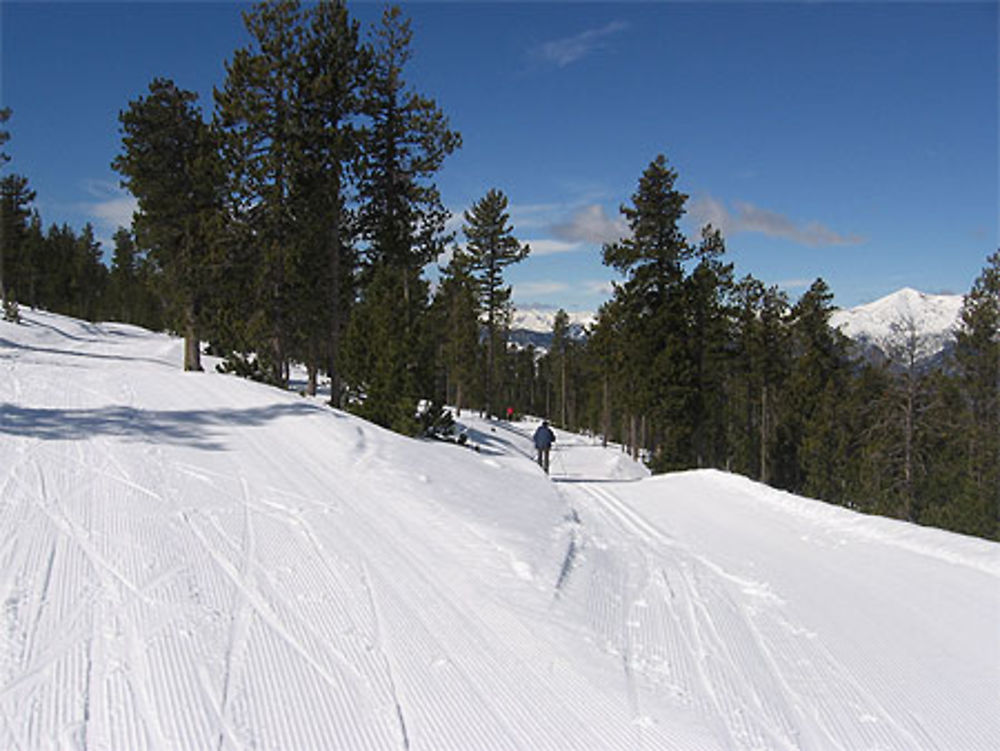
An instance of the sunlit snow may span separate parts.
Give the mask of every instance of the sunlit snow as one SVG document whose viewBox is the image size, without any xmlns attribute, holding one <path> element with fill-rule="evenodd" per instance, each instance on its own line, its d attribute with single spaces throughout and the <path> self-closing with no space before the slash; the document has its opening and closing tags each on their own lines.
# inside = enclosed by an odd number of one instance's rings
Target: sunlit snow
<svg viewBox="0 0 1000 751">
<path fill-rule="evenodd" d="M 1000 545 L 830 507 L 713 470 L 651 477 L 617 448 L 559 431 L 549 479 L 532 461 L 531 421 L 503 425 L 462 414 L 474 450 L 443 443 L 405 439 L 304 397 L 217 373 L 182 373 L 180 341 L 123 324 L 91 324 L 28 310 L 24 325 L 0 324 L 0 749 L 988 749 L 1000 736 Z"/>
</svg>

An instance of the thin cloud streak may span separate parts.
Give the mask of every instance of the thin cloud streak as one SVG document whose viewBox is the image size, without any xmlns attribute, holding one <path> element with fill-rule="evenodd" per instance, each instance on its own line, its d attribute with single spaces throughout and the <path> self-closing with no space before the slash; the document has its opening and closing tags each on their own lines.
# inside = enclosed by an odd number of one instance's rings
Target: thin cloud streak
<svg viewBox="0 0 1000 751">
<path fill-rule="evenodd" d="M 691 202 L 690 215 L 700 224 L 710 224 L 727 235 L 747 232 L 763 234 L 767 236 L 785 239 L 795 243 L 813 247 L 856 245 L 865 242 L 863 237 L 856 235 L 844 235 L 816 221 L 801 224 L 777 212 L 761 208 L 747 202 L 734 201 L 732 211 L 722 202 L 707 194 Z"/>
<path fill-rule="evenodd" d="M 601 245 L 616 242 L 628 234 L 628 227 L 622 218 L 610 218 L 600 204 L 592 204 L 578 209 L 573 214 L 567 221 L 558 223 L 550 226 L 550 232 L 557 237 L 566 241 Z"/>
<path fill-rule="evenodd" d="M 613 21 L 602 27 L 587 30 L 573 36 L 548 41 L 537 45 L 533 50 L 534 56 L 562 68 L 580 60 L 597 50 L 605 46 L 606 39 L 627 29 L 629 24 L 619 21 Z"/>
<path fill-rule="evenodd" d="M 553 294 L 569 290 L 569 285 L 564 282 L 548 282 L 540 281 L 538 282 L 528 282 L 513 284 L 513 291 L 516 296 L 523 296 L 544 295 Z"/>
<path fill-rule="evenodd" d="M 553 239 L 533 239 L 524 241 L 530 246 L 532 256 L 542 256 L 574 252 L 581 249 L 579 243 Z"/>
</svg>

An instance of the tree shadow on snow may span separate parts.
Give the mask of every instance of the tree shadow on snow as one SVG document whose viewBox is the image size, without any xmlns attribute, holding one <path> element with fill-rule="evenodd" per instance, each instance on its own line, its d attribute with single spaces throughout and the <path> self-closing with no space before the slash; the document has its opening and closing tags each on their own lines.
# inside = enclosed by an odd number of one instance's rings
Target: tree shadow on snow
<svg viewBox="0 0 1000 751">
<path fill-rule="evenodd" d="M 242 409 L 185 410 L 141 410 L 123 406 L 113 406 L 85 409 L 28 408 L 5 403 L 0 405 L 0 433 L 44 440 L 86 440 L 97 436 L 116 437 L 130 441 L 179 444 L 207 450 L 225 450 L 226 446 L 219 440 L 216 428 L 260 426 L 284 417 L 309 415 L 327 411 L 307 403 L 289 403 Z"/>
<path fill-rule="evenodd" d="M 86 351 L 29 345 L 21 343 L 16 343 L 0 337 L 0 347 L 8 348 L 12 351 L 16 349 L 32 352 L 57 355 L 61 357 L 83 358 L 101 360 L 119 361 L 146 362 L 162 366 L 174 367 L 167 360 L 150 357 L 146 357 L 115 354 L 105 354 Z"/>
</svg>

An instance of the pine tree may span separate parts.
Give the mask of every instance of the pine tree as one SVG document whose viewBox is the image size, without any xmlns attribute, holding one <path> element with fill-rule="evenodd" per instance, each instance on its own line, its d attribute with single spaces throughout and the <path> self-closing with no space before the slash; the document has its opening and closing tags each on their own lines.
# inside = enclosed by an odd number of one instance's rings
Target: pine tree
<svg viewBox="0 0 1000 751">
<path fill-rule="evenodd" d="M 732 264 L 724 264 L 720 259 L 725 253 L 725 245 L 721 233 L 707 224 L 702 230 L 701 241 L 695 251 L 695 258 L 698 262 L 685 283 L 686 290 L 689 328 L 689 350 L 694 369 L 694 391 L 692 407 L 694 460 L 697 466 L 724 467 L 727 459 L 725 386 L 728 374 L 731 333 L 729 299 L 733 291 Z"/>
<path fill-rule="evenodd" d="M 100 244 L 95 237 L 93 226 L 87 222 L 77 239 L 74 257 L 74 281 L 77 303 L 70 311 L 71 315 L 95 322 L 101 318 L 105 302 L 105 294 L 108 278 L 108 270 L 103 261 L 103 251 Z"/>
<path fill-rule="evenodd" d="M 18 296 L 24 293 L 21 288 L 27 276 L 25 258 L 29 224 L 31 213 L 29 208 L 35 197 L 35 192 L 28 188 L 28 179 L 20 175 L 13 174 L 0 178 L 0 299 L 2 303 L 4 317 L 8 320 L 20 320 L 17 311 Z"/>
<path fill-rule="evenodd" d="M 430 330 L 428 284 L 422 277 L 423 268 L 441 253 L 449 239 L 444 230 L 448 215 L 433 179 L 447 155 L 460 145 L 460 136 L 448 128 L 448 120 L 435 102 L 408 89 L 403 74 L 410 56 L 411 30 L 397 7 L 386 8 L 367 53 L 369 62 L 362 90 L 362 109 L 366 122 L 359 135 L 360 153 L 356 173 L 358 200 L 356 227 L 365 263 L 362 269 L 360 300 L 348 328 L 352 358 L 381 364 L 380 372 L 406 375 L 397 392 L 409 398 L 427 398 L 434 393 L 433 345 L 427 339 Z M 396 314 L 394 326 L 385 330 L 385 337 L 364 337 L 362 320 L 386 310 Z M 389 399 L 384 410 L 412 412 L 416 403 L 401 408 L 396 393 L 367 389 L 365 411 L 383 411 L 383 407 L 367 403 L 372 399 Z M 389 279 L 399 285 L 395 291 L 387 287 Z M 360 385 L 356 379 L 349 386 L 356 390 Z"/>
<path fill-rule="evenodd" d="M 290 292 L 298 302 L 289 313 L 293 318 L 296 344 L 292 351 L 306 364 L 308 372 L 307 394 L 315 394 L 319 363 L 324 360 L 331 379 L 331 405 L 340 405 L 341 382 L 337 366 L 338 352 L 353 296 L 353 278 L 357 260 L 352 243 L 348 199 L 348 180 L 359 156 L 359 136 L 355 123 L 362 109 L 361 87 L 369 66 L 368 53 L 359 46 L 359 24 L 350 20 L 344 2 L 322 2 L 306 11 L 294 112 L 297 122 L 296 163 L 291 193 L 297 233 L 302 235 L 302 248 Z"/>
<path fill-rule="evenodd" d="M 506 348 L 511 312 L 511 287 L 505 283 L 503 274 L 507 267 L 528 257 L 531 248 L 518 241 L 509 222 L 508 200 L 501 190 L 492 189 L 464 213 L 463 232 L 467 239 L 466 249 L 461 252 L 463 260 L 477 284 L 479 309 L 486 326 L 486 361 L 483 381 L 486 413 L 493 416 L 499 407 L 498 375 Z"/>
<path fill-rule="evenodd" d="M 441 272 L 441 279 L 433 305 L 438 328 L 439 358 L 444 379 L 442 396 L 444 401 L 455 406 L 459 416 L 462 409 L 480 398 L 476 383 L 482 358 L 480 354 L 479 316 L 475 283 L 467 263 L 467 256 L 456 250 L 448 264 Z"/>
<path fill-rule="evenodd" d="M 8 107 L 0 108 L 0 125 L 5 123 L 11 118 L 12 110 Z M 10 132 L 4 129 L 0 129 L 0 149 L 10 140 Z M 0 167 L 12 158 L 5 152 L 0 150 Z"/>
<path fill-rule="evenodd" d="M 729 441 L 735 469 L 766 483 L 771 480 L 778 398 L 784 387 L 790 366 L 790 332 L 786 320 L 790 307 L 786 295 L 775 286 L 769 287 L 751 276 L 747 276 L 736 285 L 734 293 L 733 334 L 734 361 L 731 365 L 729 399 L 731 403 Z"/>
<path fill-rule="evenodd" d="M 175 295 L 185 340 L 184 370 L 201 370 L 199 328 L 203 318 L 202 308 L 206 301 L 205 264 L 214 228 L 221 219 L 223 177 L 215 133 L 203 120 L 196 106 L 197 95 L 179 88 L 170 80 L 157 78 L 149 85 L 149 94 L 133 101 L 119 116 L 122 127 L 122 152 L 111 165 L 122 175 L 122 184 L 137 198 L 139 206 L 134 225 L 138 243 L 155 257 L 167 275 Z"/>
<path fill-rule="evenodd" d="M 36 209 L 30 218 L 20 254 L 25 264 L 25 276 L 22 280 L 24 300 L 33 308 L 37 308 L 40 304 L 41 287 L 43 283 L 42 270 L 45 260 L 46 249 L 41 217 Z"/>
<path fill-rule="evenodd" d="M 434 101 L 408 89 L 403 77 L 404 67 L 411 57 L 412 31 L 397 6 L 384 10 L 380 26 L 376 30 L 368 75 L 364 88 L 364 110 L 370 121 L 362 136 L 362 155 L 359 167 L 359 231 L 367 246 L 368 261 L 371 269 L 383 262 L 402 268 L 421 269 L 440 255 L 449 239 L 443 234 L 448 215 L 433 179 L 446 157 L 461 145 L 461 136 L 450 128 L 447 118 Z"/>
<path fill-rule="evenodd" d="M 429 349 L 429 338 L 422 327 L 428 323 L 427 317 L 416 315 L 416 311 L 426 306 L 427 284 L 420 279 L 410 278 L 411 294 L 408 301 L 399 292 L 403 284 L 400 277 L 408 271 L 386 264 L 379 264 L 353 311 L 345 334 L 341 353 L 344 378 L 348 386 L 348 406 L 364 418 L 401 433 L 414 434 L 419 427 L 415 415 L 419 400 L 432 395 L 425 385 L 432 380 L 432 354 Z M 411 319 L 411 339 L 399 337 L 400 321 Z"/>
<path fill-rule="evenodd" d="M 826 500 L 838 501 L 843 499 L 843 484 L 839 474 L 847 459 L 848 437 L 837 417 L 837 410 L 846 393 L 849 360 L 844 336 L 829 326 L 833 296 L 824 280 L 817 279 L 792 310 L 792 346 L 794 359 L 787 386 L 782 397 L 782 411 L 778 427 L 781 443 L 775 477 L 778 486 Z"/>
<path fill-rule="evenodd" d="M 635 456 L 638 444 L 654 444 L 654 464 L 661 470 L 692 466 L 696 462 L 692 448 L 693 428 L 693 399 L 696 387 L 695 369 L 687 344 L 687 315 L 684 288 L 684 262 L 692 258 L 694 253 L 679 227 L 687 197 L 675 188 L 677 173 L 669 167 L 665 156 L 659 155 L 642 173 L 631 207 L 623 206 L 621 212 L 630 227 L 630 236 L 603 248 L 603 261 L 627 276 L 626 281 L 614 289 L 624 350 L 621 359 L 625 369 L 619 389 L 625 396 L 628 426 L 628 440 Z"/>
<path fill-rule="evenodd" d="M 269 380 L 277 384 L 286 384 L 287 359 L 293 327 L 290 318 L 296 302 L 291 298 L 289 277 L 294 271 L 303 242 L 295 229 L 295 208 L 292 196 L 297 168 L 298 113 L 297 88 L 302 77 L 301 54 L 303 31 L 299 3 L 293 0 L 270 3 L 261 2 L 242 14 L 252 41 L 250 46 L 237 50 L 226 66 L 226 78 L 222 89 L 215 90 L 216 120 L 223 135 L 222 143 L 229 172 L 229 192 L 233 202 L 230 212 L 241 226 L 239 244 L 249 257 L 229 259 L 229 263 L 249 275 L 242 292 L 247 299 L 246 326 L 241 333 L 262 360 Z"/>
<path fill-rule="evenodd" d="M 970 418 L 971 431 L 968 436 L 968 479 L 955 502 L 961 506 L 959 522 L 954 526 L 962 531 L 995 538 L 1000 534 L 1000 249 L 987 258 L 987 263 L 964 300 L 955 353 Z"/>
<path fill-rule="evenodd" d="M 569 315 L 564 309 L 559 309 L 554 319 L 550 353 L 553 375 L 556 379 L 555 387 L 558 422 L 564 428 L 569 429 L 570 425 L 567 415 L 569 355 L 570 344 L 569 333 Z"/>
</svg>

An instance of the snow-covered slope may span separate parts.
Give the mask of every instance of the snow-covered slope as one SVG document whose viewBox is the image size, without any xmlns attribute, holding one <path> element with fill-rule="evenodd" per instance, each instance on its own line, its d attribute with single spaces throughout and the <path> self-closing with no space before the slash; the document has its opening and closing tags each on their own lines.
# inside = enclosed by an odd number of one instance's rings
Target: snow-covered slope
<svg viewBox="0 0 1000 751">
<path fill-rule="evenodd" d="M 588 439 L 559 433 L 550 480 L 530 461 L 532 423 L 498 424 L 462 416 L 479 451 L 407 440 L 300 397 L 224 375 L 181 373 L 179 341 L 119 324 L 93 325 L 28 311 L 26 326 L 0 325 L 0 746 L 21 749 L 440 749 L 591 749 L 992 748 L 1000 734 L 1000 545 L 857 514 L 774 491 L 723 473 L 697 472 L 653 478 L 621 453 Z"/>
<path fill-rule="evenodd" d="M 911 344 L 917 361 L 927 360 L 939 353 L 949 345 L 960 322 L 959 316 L 963 302 L 962 295 L 935 295 L 923 293 L 909 288 L 905 288 L 874 302 L 848 309 L 838 310 L 831 316 L 831 324 L 864 348 L 873 346 L 886 357 L 899 361 L 907 360 Z"/>
</svg>

